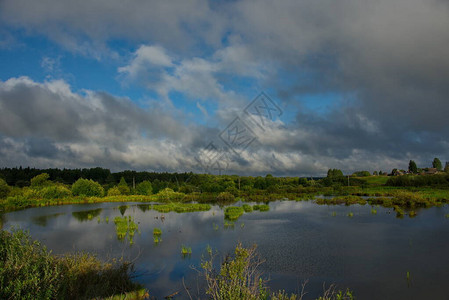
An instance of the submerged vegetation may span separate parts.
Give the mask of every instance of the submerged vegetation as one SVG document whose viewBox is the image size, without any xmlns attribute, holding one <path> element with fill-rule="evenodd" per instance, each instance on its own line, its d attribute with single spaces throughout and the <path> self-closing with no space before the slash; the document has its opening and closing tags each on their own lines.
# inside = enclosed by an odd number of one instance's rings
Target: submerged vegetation
<svg viewBox="0 0 449 300">
<path fill-rule="evenodd" d="M 245 211 L 243 207 L 237 206 L 228 206 L 230 207 L 226 207 L 224 213 L 224 218 L 227 220 L 234 221 L 238 219 Z"/>
<path fill-rule="evenodd" d="M 127 299 L 142 299 L 147 295 L 141 286 L 131 281 L 132 264 L 119 260 L 114 260 L 108 263 L 101 262 L 93 256 L 84 253 L 62 256 L 55 256 L 37 241 L 33 241 L 28 233 L 21 230 L 16 230 L 11 233 L 4 231 L 0 231 L 0 299 L 96 299 L 110 297 L 129 292 Z"/>
</svg>

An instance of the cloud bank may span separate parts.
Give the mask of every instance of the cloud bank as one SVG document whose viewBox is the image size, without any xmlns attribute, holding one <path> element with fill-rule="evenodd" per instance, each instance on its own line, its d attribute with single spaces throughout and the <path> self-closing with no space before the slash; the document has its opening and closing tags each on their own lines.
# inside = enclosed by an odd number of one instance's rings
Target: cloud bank
<svg viewBox="0 0 449 300">
<path fill-rule="evenodd" d="M 144 108 L 131 99 L 115 96 L 111 93 L 92 90 L 75 91 L 65 80 L 40 81 L 25 77 L 4 78 L 0 86 L 0 149 L 3 166 L 26 165 L 72 167 L 100 165 L 114 169 L 130 168 L 175 171 L 187 171 L 195 168 L 194 155 L 211 140 L 261 91 L 268 91 L 286 112 L 280 120 L 276 120 L 240 158 L 231 165 L 230 173 L 294 175 L 321 175 L 329 168 L 340 168 L 348 172 L 364 169 L 389 171 L 394 167 L 406 168 L 409 158 L 426 167 L 436 155 L 443 161 L 448 160 L 449 62 L 449 2 L 441 0 L 318 1 L 184 1 L 165 3 L 157 1 L 89 1 L 76 3 L 66 0 L 54 1 L 5 0 L 0 3 L 0 22 L 5 28 L 0 47 L 14 43 L 11 32 L 22 29 L 32 36 L 43 35 L 65 51 L 117 66 L 115 75 L 122 85 L 142 87 L 158 96 Z M 204 118 L 202 122 L 179 106 L 173 95 L 179 95 Z M 114 46 L 117 40 L 133 45 L 126 50 Z M 48 68 L 53 66 L 48 58 L 41 61 Z M 64 67 L 58 60 L 58 68 Z"/>
</svg>

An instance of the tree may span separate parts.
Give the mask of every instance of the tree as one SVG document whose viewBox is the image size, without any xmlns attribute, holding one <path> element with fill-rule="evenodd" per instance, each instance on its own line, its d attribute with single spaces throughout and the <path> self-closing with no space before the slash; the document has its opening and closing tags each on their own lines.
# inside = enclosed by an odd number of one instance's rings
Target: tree
<svg viewBox="0 0 449 300">
<path fill-rule="evenodd" d="M 327 173 L 327 177 L 340 177 L 344 176 L 342 171 L 338 169 L 329 169 Z"/>
<path fill-rule="evenodd" d="M 442 171 L 442 165 L 441 161 L 437 158 L 434 158 L 433 162 L 432 163 L 433 168 L 435 168 L 439 171 Z"/>
<path fill-rule="evenodd" d="M 151 195 L 152 193 L 152 185 L 150 181 L 143 181 L 136 186 L 136 190 L 137 194 L 142 195 Z"/>
<path fill-rule="evenodd" d="M 444 171 L 447 173 L 449 173 L 449 162 L 446 162 L 445 165 Z"/>
<path fill-rule="evenodd" d="M 120 190 L 116 187 L 113 187 L 109 189 L 107 193 L 107 196 L 120 196 L 121 194 Z"/>
<path fill-rule="evenodd" d="M 117 187 L 120 191 L 121 195 L 129 195 L 130 193 L 130 189 L 124 178 L 125 177 L 121 177 L 121 179 Z"/>
<path fill-rule="evenodd" d="M 98 183 L 92 180 L 91 180 L 80 178 L 72 185 L 72 194 L 75 196 L 86 196 L 90 197 L 94 196 L 101 197 L 104 195 L 104 190 L 102 186 Z"/>
<path fill-rule="evenodd" d="M 50 176 L 46 173 L 43 173 L 36 176 L 31 179 L 31 187 L 34 188 L 42 188 L 46 186 L 50 185 L 50 181 L 48 180 Z"/>
<path fill-rule="evenodd" d="M 408 171 L 411 173 L 412 173 L 416 174 L 418 170 L 417 171 L 417 166 L 415 162 L 412 160 L 409 161 Z"/>
</svg>

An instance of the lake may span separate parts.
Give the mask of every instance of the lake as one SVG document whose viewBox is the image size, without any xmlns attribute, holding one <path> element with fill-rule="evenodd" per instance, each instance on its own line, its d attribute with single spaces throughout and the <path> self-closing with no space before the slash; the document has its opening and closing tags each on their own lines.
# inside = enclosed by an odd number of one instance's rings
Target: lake
<svg viewBox="0 0 449 300">
<path fill-rule="evenodd" d="M 444 217 L 449 213 L 449 206 L 419 210 L 416 217 L 399 219 L 391 208 L 375 207 L 377 214 L 372 214 L 370 205 L 334 206 L 318 205 L 310 201 L 277 201 L 269 203 L 270 210 L 266 212 L 254 211 L 243 215 L 231 226 L 225 226 L 223 209 L 213 205 L 210 211 L 183 213 L 159 213 L 140 203 L 107 203 L 57 206 L 34 208 L 4 214 L 1 219 L 4 230 L 14 226 L 29 230 L 33 238 L 38 239 L 56 254 L 78 251 L 96 252 L 99 258 L 108 259 L 122 256 L 135 262 L 136 268 L 136 280 L 144 285 L 158 299 L 179 292 L 175 299 L 183 299 L 188 297 L 182 282 L 195 297 L 203 283 L 199 273 L 201 261 L 208 245 L 215 251 L 219 250 L 218 261 L 233 250 L 239 241 L 245 246 L 256 244 L 258 252 L 265 261 L 261 268 L 268 279 L 271 290 L 283 289 L 290 292 L 298 292 L 303 282 L 307 281 L 305 299 L 312 299 L 322 293 L 323 285 L 337 284 L 340 289 L 350 288 L 358 299 L 449 299 L 447 283 L 449 276 L 449 218 Z M 130 244 L 129 236 L 121 240 L 117 238 L 114 218 L 122 215 L 132 219 L 139 227 Z M 162 230 L 161 241 L 156 244 L 153 239 L 153 230 L 156 226 Z M 184 257 L 180 254 L 182 245 L 192 248 L 192 255 Z"/>
</svg>

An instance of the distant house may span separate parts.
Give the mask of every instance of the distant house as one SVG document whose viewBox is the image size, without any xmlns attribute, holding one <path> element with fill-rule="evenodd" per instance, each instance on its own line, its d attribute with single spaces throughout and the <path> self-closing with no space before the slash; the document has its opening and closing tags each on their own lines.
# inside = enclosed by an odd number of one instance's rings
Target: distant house
<svg viewBox="0 0 449 300">
<path fill-rule="evenodd" d="M 397 169 L 393 169 L 391 175 L 394 176 L 400 176 L 406 174 L 402 171 Z"/>
<path fill-rule="evenodd" d="M 428 168 L 428 169 L 425 174 L 434 174 L 438 173 L 438 172 L 437 168 Z"/>
</svg>

